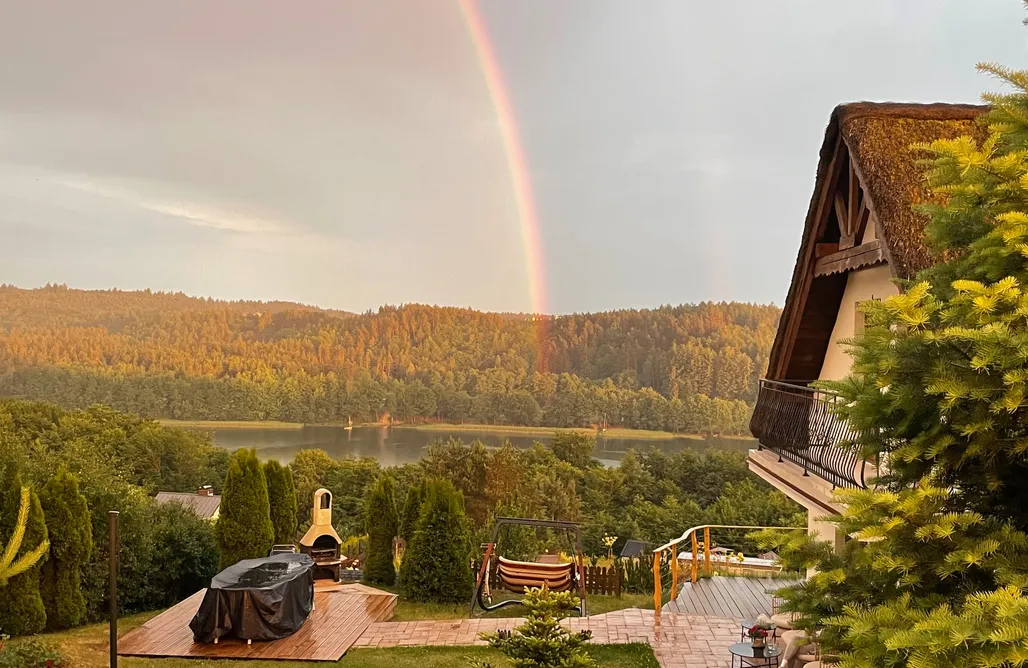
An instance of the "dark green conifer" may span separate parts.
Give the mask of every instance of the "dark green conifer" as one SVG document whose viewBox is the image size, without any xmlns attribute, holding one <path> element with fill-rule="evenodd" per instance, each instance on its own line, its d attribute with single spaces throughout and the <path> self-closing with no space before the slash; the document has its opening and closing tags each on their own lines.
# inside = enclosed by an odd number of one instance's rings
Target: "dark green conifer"
<svg viewBox="0 0 1028 668">
<path fill-rule="evenodd" d="M 393 559 L 393 543 L 398 531 L 398 522 L 395 501 L 395 492 L 393 480 L 387 476 L 382 476 L 370 492 L 366 508 L 366 526 L 368 537 L 367 555 L 364 566 L 364 579 L 371 583 L 390 585 L 394 584 L 396 575 Z"/>
<path fill-rule="evenodd" d="M 274 543 L 279 544 L 290 544 L 295 542 L 297 529 L 297 503 L 291 469 L 283 466 L 276 460 L 270 460 L 264 464 L 264 470 L 268 491 L 270 514 L 274 530 Z"/>
<path fill-rule="evenodd" d="M 15 636 L 37 633 L 46 627 L 46 614 L 39 587 L 39 571 L 42 560 L 27 570 L 10 578 L 0 589 L 0 632 Z M 3 481 L 0 487 L 0 535 L 9 538 L 14 532 L 20 510 L 23 484 L 21 475 L 14 465 L 8 465 L 3 474 Z M 32 548 L 48 540 L 44 514 L 37 494 L 31 490 L 28 518 L 21 545 Z"/>
<path fill-rule="evenodd" d="M 241 560 L 266 556 L 274 542 L 274 528 L 271 521 L 267 486 L 262 467 L 253 449 L 238 449 L 231 458 L 222 496 L 219 516 L 216 529 L 221 556 L 220 562 L 223 569 Z"/>
<path fill-rule="evenodd" d="M 418 485 L 411 485 L 407 492 L 403 509 L 400 525 L 399 536 L 408 544 L 413 536 L 420 514 L 426 488 L 426 481 L 423 479 Z"/>
<path fill-rule="evenodd" d="M 469 600 L 474 587 L 470 565 L 471 540 L 462 496 L 448 480 L 433 480 L 428 483 L 417 527 L 406 551 L 400 573 L 401 585 L 405 598 L 416 601 L 461 602 Z"/>
<path fill-rule="evenodd" d="M 81 569 L 90 557 L 93 547 L 90 511 L 85 498 L 79 491 L 78 480 L 74 475 L 62 469 L 56 476 L 48 481 L 40 494 L 40 502 L 45 515 L 50 542 L 50 558 L 41 566 L 40 581 L 40 590 L 46 611 L 46 629 L 50 631 L 72 628 L 84 622 L 86 618 L 86 602 L 81 589 Z"/>
</svg>

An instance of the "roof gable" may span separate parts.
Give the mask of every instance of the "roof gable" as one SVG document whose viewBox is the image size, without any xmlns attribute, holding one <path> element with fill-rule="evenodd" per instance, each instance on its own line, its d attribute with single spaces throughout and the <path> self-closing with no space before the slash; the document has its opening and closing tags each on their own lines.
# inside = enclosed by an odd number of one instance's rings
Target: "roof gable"
<svg viewBox="0 0 1028 668">
<path fill-rule="evenodd" d="M 886 103 L 860 102 L 840 105 L 833 110 L 821 149 L 814 189 L 805 221 L 802 240 L 776 338 L 772 348 L 767 375 L 771 379 L 805 381 L 818 377 L 845 287 L 846 272 L 814 272 L 822 251 L 834 240 L 838 249 L 845 206 L 832 200 L 841 184 L 851 193 L 850 218 L 860 218 L 852 212 L 865 207 L 873 219 L 880 246 L 878 257 L 865 253 L 860 257 L 887 260 L 895 277 L 908 278 L 932 264 L 932 256 L 924 242 L 925 217 L 911 209 L 914 204 L 929 201 L 931 195 L 924 185 L 916 154 L 909 149 L 911 144 L 984 132 L 974 119 L 988 108 L 976 105 Z"/>
</svg>

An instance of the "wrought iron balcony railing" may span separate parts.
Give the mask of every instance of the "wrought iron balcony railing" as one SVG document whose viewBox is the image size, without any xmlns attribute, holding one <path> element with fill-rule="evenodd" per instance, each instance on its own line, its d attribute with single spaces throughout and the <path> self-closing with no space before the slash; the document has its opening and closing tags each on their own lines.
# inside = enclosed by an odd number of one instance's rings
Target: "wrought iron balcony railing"
<svg viewBox="0 0 1028 668">
<path fill-rule="evenodd" d="M 750 430 L 758 440 L 759 447 L 777 453 L 780 461 L 784 459 L 804 468 L 804 475 L 811 473 L 838 487 L 866 487 L 865 474 L 867 463 L 860 455 L 858 448 L 849 444 L 856 441 L 857 433 L 832 411 L 832 405 L 838 398 L 832 393 L 815 389 L 805 385 L 762 379 L 756 404 L 750 424 Z"/>
</svg>

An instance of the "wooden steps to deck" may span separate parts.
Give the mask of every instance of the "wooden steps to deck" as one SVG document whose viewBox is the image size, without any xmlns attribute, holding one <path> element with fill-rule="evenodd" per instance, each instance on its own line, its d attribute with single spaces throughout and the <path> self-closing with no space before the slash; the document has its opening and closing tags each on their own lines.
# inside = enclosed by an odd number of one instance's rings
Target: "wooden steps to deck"
<svg viewBox="0 0 1028 668">
<path fill-rule="evenodd" d="M 152 619 L 119 639 L 118 654 L 122 656 L 155 657 L 262 659 L 271 660 L 338 661 L 372 623 L 391 619 L 397 603 L 395 595 L 358 584 L 315 584 L 315 608 L 299 631 L 286 638 L 272 641 L 257 641 L 250 645 L 236 638 L 223 638 L 216 644 L 195 643 L 188 625 L 198 609 L 206 590 L 202 590 Z"/>
</svg>

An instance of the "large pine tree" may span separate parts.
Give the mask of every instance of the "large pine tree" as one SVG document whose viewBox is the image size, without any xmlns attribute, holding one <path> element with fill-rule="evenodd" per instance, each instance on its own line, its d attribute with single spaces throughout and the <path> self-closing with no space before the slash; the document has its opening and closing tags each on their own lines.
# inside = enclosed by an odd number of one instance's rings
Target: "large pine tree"
<svg viewBox="0 0 1028 668">
<path fill-rule="evenodd" d="M 222 495 L 220 510 L 216 528 L 221 557 L 220 561 L 222 570 L 241 560 L 266 556 L 274 542 L 274 528 L 271 520 L 267 485 L 262 467 L 253 449 L 238 449 L 231 457 Z"/>
<path fill-rule="evenodd" d="M 40 589 L 46 611 L 46 630 L 60 630 L 74 627 L 84 622 L 86 617 L 86 602 L 81 589 L 81 569 L 90 557 L 93 547 L 91 521 L 91 516 L 85 497 L 80 493 L 77 477 L 63 469 L 44 486 L 40 496 L 51 544 L 50 557 L 41 567 Z"/>
<path fill-rule="evenodd" d="M 46 614 L 39 588 L 40 561 L 30 568 L 19 574 L 9 578 L 4 586 L 0 586 L 0 632 L 15 636 L 37 633 L 46 627 Z M 21 474 L 12 463 L 5 467 L 0 485 L 0 535 L 5 541 L 10 540 L 17 526 L 21 507 L 23 486 Z M 27 521 L 20 545 L 34 547 L 48 541 L 48 535 L 43 512 L 37 494 L 31 490 Z"/>
<path fill-rule="evenodd" d="M 274 527 L 274 543 L 279 544 L 291 544 L 295 542 L 297 529 L 297 502 L 292 473 L 290 467 L 283 467 L 277 460 L 270 460 L 264 464 L 264 471 L 267 485 L 271 520 Z"/>
<path fill-rule="evenodd" d="M 926 155 L 926 182 L 944 200 L 921 208 L 930 219 L 926 234 L 940 261 L 896 297 L 868 304 L 866 332 L 853 342 L 853 376 L 827 386 L 841 393 L 840 411 L 858 431 L 865 456 L 878 458 L 886 472 L 878 490 L 845 494 L 846 512 L 838 520 L 844 533 L 855 539 L 840 556 L 800 539 L 784 552 L 787 559 L 819 570 L 805 585 L 786 592 L 787 607 L 805 613 L 804 625 L 821 627 L 823 648 L 840 656 L 842 667 L 1022 666 L 1028 654 L 1028 535 L 1028 291 L 1028 74 L 987 65 L 980 68 L 1013 85 L 1014 94 L 985 96 L 993 108 L 985 117 L 987 138 L 964 137 L 915 147 Z"/>
</svg>

